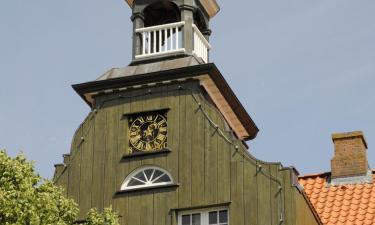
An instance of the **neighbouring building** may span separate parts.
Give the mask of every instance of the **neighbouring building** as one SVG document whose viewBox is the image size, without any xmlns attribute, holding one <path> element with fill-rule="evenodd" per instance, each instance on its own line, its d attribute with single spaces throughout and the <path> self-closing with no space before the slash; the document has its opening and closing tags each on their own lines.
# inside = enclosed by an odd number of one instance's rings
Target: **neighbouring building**
<svg viewBox="0 0 375 225">
<path fill-rule="evenodd" d="M 247 141 L 254 139 L 259 130 L 215 65 L 209 62 L 210 38 L 209 20 L 220 10 L 216 0 L 127 0 L 132 10 L 133 34 L 133 58 L 128 67 L 112 69 L 93 81 L 72 86 L 92 110 L 77 130 L 73 138 L 70 154 L 64 155 L 64 163 L 56 165 L 54 180 L 56 184 L 65 187 L 67 196 L 71 197 L 78 203 L 81 210 L 79 221 L 83 221 L 88 210 L 93 207 L 102 209 L 111 205 L 121 216 L 121 225 L 303 225 L 316 225 L 321 223 L 310 202 L 298 183 L 298 173 L 291 167 L 284 167 L 279 163 L 268 163 L 255 158 L 248 151 Z"/>
<path fill-rule="evenodd" d="M 355 132 L 333 134 L 332 137 L 334 144 L 334 156 L 331 162 L 331 172 L 301 176 L 299 180 L 316 211 L 319 215 L 323 224 L 330 225 L 375 225 L 375 187 L 374 182 L 375 176 L 375 172 L 370 169 L 367 159 L 367 143 L 362 132 L 357 131 Z"/>
</svg>

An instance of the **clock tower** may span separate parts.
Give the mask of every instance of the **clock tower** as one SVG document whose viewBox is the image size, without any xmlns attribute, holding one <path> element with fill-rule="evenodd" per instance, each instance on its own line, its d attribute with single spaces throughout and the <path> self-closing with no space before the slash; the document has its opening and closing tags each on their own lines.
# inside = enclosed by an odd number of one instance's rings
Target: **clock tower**
<svg viewBox="0 0 375 225">
<path fill-rule="evenodd" d="M 132 60 L 128 66 L 109 70 L 94 81 L 73 85 L 74 89 L 92 110 L 74 134 L 70 154 L 64 155 L 64 163 L 56 165 L 54 179 L 55 183 L 64 187 L 68 196 L 73 198 L 79 205 L 81 214 L 77 222 L 84 221 L 86 212 L 93 207 L 102 209 L 111 205 L 120 215 L 122 225 L 188 225 L 307 224 L 319 224 L 319 220 L 297 187 L 296 170 L 284 167 L 279 163 L 268 163 L 257 159 L 249 153 L 247 141 L 254 139 L 259 130 L 232 90 L 215 64 L 211 63 L 209 55 L 212 50 L 209 40 L 211 33 L 209 22 L 219 11 L 217 0 L 126 0 L 132 11 L 131 20 L 133 24 Z"/>
</svg>

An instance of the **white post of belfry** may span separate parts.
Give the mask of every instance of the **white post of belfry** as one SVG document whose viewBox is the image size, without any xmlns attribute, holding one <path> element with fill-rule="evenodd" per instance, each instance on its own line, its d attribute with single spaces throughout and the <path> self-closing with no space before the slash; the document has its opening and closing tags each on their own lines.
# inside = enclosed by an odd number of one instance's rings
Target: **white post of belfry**
<svg viewBox="0 0 375 225">
<path fill-rule="evenodd" d="M 140 55 L 142 52 L 142 45 L 144 44 L 142 38 L 142 34 L 136 33 L 136 29 L 145 27 L 144 26 L 144 17 L 143 13 L 134 13 L 131 18 L 131 19 L 133 23 L 133 37 L 132 35 L 133 41 L 133 46 L 132 53 L 133 51 L 132 57 L 133 61 L 135 59 L 136 55 Z"/>
<path fill-rule="evenodd" d="M 194 17 L 193 13 L 195 9 L 196 8 L 192 7 L 193 3 L 189 4 L 185 4 L 180 6 L 181 16 L 181 20 L 186 22 L 183 28 L 183 40 L 185 51 L 188 54 L 192 54 L 193 52 L 194 45 L 193 44 L 194 36 L 193 29 Z"/>
</svg>

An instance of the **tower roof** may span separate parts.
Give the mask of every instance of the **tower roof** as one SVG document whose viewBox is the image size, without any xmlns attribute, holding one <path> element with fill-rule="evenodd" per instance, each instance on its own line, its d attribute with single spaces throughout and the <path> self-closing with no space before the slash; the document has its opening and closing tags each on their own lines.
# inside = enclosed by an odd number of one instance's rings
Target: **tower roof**
<svg viewBox="0 0 375 225">
<path fill-rule="evenodd" d="M 220 10 L 219 4 L 218 4 L 216 0 L 199 0 L 199 2 L 203 7 L 210 18 L 214 17 Z M 125 0 L 130 7 L 133 8 L 134 0 Z"/>
<path fill-rule="evenodd" d="M 111 90 L 121 90 L 122 88 L 143 85 L 150 83 L 156 83 L 166 81 L 177 81 L 183 79 L 195 79 L 200 80 L 202 86 L 209 95 L 232 129 L 241 140 L 250 140 L 255 138 L 258 132 L 258 128 L 244 108 L 214 63 L 201 64 L 194 56 L 186 57 L 144 64 L 132 65 L 125 68 L 118 68 L 112 69 L 107 72 L 94 81 L 80 84 L 73 85 L 74 90 L 91 106 L 92 106 L 94 96 L 99 93 Z"/>
</svg>

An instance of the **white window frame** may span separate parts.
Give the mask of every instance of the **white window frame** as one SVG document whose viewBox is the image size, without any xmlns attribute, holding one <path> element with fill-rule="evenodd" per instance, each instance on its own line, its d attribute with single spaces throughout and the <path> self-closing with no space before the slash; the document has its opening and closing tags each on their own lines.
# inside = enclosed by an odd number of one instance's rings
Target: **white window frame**
<svg viewBox="0 0 375 225">
<path fill-rule="evenodd" d="M 209 213 L 215 211 L 217 212 L 225 210 L 227 211 L 228 221 L 224 224 L 228 224 L 229 225 L 230 217 L 229 208 L 227 207 L 216 207 L 214 208 L 208 208 L 192 210 L 182 211 L 178 213 L 178 225 L 182 225 L 182 216 L 185 215 L 200 214 L 201 216 L 201 225 L 209 225 Z M 219 223 L 218 223 L 219 225 L 221 224 Z"/>
<path fill-rule="evenodd" d="M 144 188 L 153 187 L 160 187 L 168 185 L 174 184 L 174 181 L 170 173 L 167 171 L 159 167 L 153 166 L 145 166 L 147 167 L 142 167 L 134 171 L 127 176 L 121 186 L 121 191 L 131 190 Z M 141 172 L 143 172 L 149 169 L 158 170 L 162 172 L 163 172 L 163 174 L 157 177 L 159 178 L 165 175 L 165 174 L 169 177 L 170 181 L 166 182 L 164 182 L 152 183 L 152 180 L 147 180 L 146 182 L 145 184 L 132 186 L 128 186 L 129 183 L 134 176 Z M 145 178 L 147 179 L 147 176 L 144 174 Z M 157 180 L 157 178 L 153 179 L 156 180 Z"/>
</svg>

